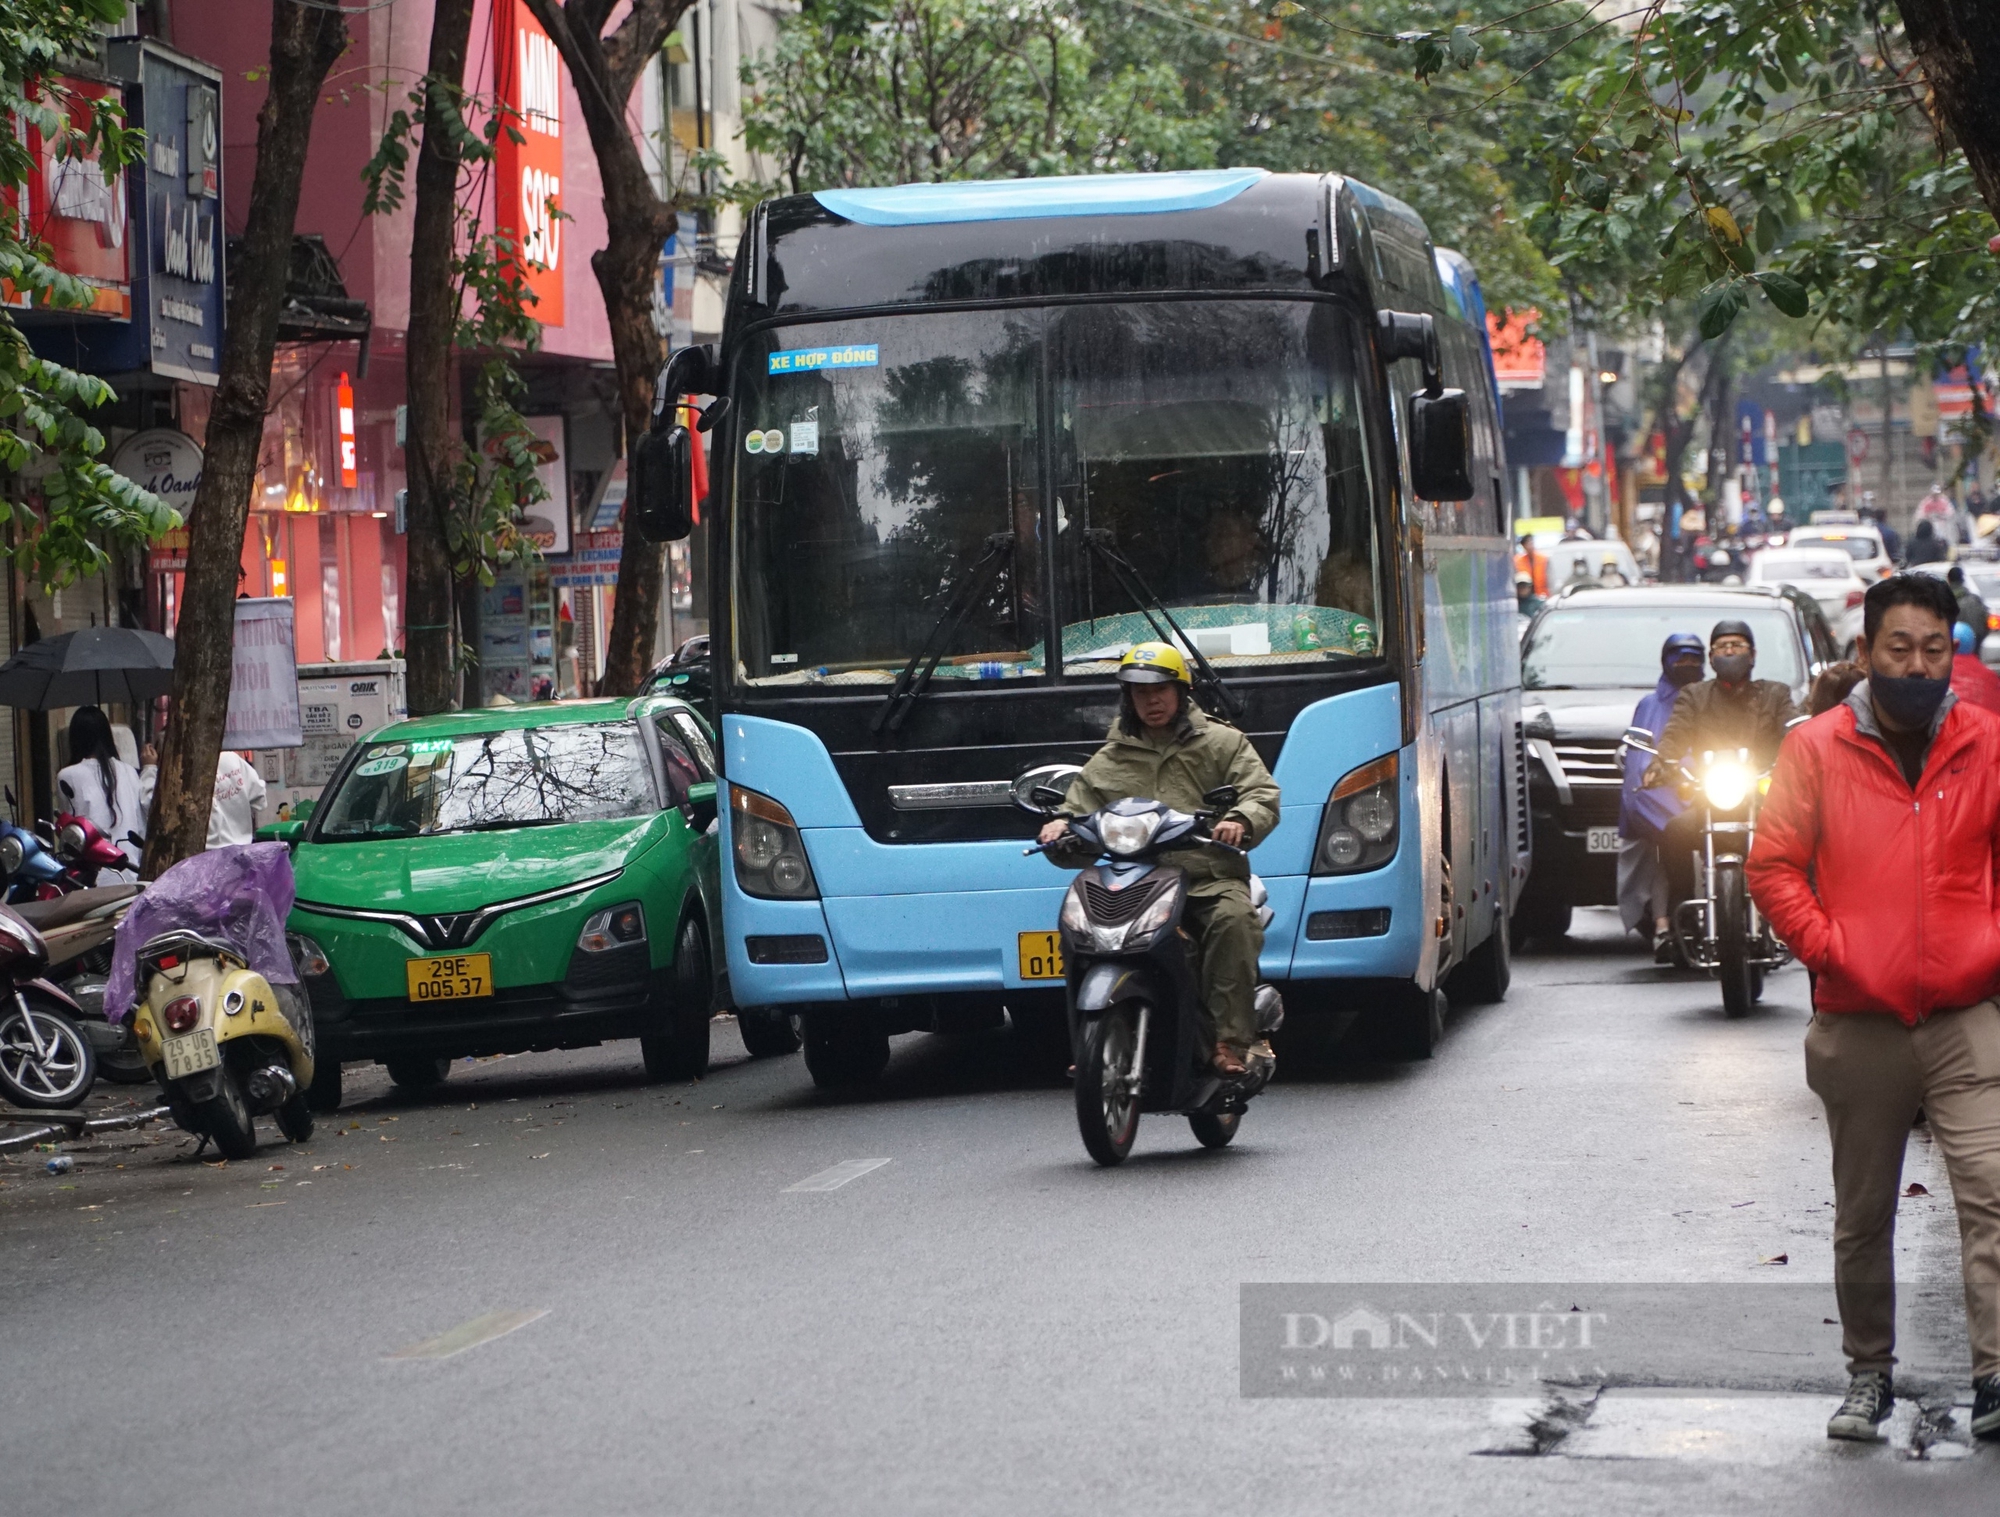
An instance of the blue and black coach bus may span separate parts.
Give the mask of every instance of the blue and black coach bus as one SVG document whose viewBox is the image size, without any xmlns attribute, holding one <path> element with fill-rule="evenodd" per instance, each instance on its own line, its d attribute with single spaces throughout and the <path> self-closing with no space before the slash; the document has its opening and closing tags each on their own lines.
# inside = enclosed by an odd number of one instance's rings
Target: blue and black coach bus
<svg viewBox="0 0 2000 1517">
<path fill-rule="evenodd" d="M 1054 929 L 1067 874 L 1022 851 L 1042 819 L 1020 803 L 1093 753 L 1116 711 L 1115 665 L 1131 643 L 1166 635 L 1195 654 L 1198 699 L 1249 734 L 1283 788 L 1283 821 L 1252 856 L 1273 910 L 1262 962 L 1295 1018 L 1358 1013 L 1402 1056 L 1428 1056 L 1441 1032 L 1445 994 L 1497 999 L 1508 982 L 1507 915 L 1529 865 L 1520 758 L 1517 649 L 1497 402 L 1476 278 L 1464 260 L 1436 250 L 1414 210 L 1350 178 L 1237 170 L 835 190 L 768 201 L 753 212 L 733 276 L 720 351 L 678 354 L 665 387 L 710 400 L 712 679 L 722 741 L 725 959 L 732 994 L 751 1027 L 801 1016 L 810 1069 L 822 1083 L 872 1077 L 885 1065 L 891 1032 L 997 1024 L 1060 1025 L 1062 980 Z M 1459 408 L 1426 414 L 1420 391 Z"/>
</svg>

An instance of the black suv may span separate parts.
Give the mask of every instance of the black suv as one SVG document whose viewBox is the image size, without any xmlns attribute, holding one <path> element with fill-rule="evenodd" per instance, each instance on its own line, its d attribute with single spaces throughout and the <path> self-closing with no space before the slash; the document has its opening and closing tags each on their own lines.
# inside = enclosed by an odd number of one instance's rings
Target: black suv
<svg viewBox="0 0 2000 1517">
<path fill-rule="evenodd" d="M 1655 688 L 1660 674 L 1660 648 L 1670 633 L 1693 633 L 1706 645 L 1712 625 L 1723 619 L 1741 619 L 1753 628 L 1757 650 L 1756 677 L 1786 683 L 1802 710 L 1814 674 L 1839 657 L 1837 641 L 1816 600 L 1795 588 L 1659 585 L 1635 588 L 1576 587 L 1553 597 L 1529 623 L 1522 641 L 1522 702 L 1533 833 L 1533 867 L 1511 922 L 1515 942 L 1565 933 L 1576 906 L 1615 905 L 1622 767 L 1616 749 L 1639 701 Z"/>
</svg>

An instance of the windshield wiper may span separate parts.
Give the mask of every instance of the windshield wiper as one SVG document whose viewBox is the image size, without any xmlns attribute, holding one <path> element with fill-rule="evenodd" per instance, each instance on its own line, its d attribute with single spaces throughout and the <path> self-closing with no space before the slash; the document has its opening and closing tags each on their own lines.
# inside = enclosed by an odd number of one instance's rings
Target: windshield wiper
<svg viewBox="0 0 2000 1517">
<path fill-rule="evenodd" d="M 562 817 L 539 817 L 535 818 L 495 818 L 449 828 L 437 829 L 432 835 L 466 832 L 479 832 L 565 824 L 571 819 Z"/>
<path fill-rule="evenodd" d="M 1002 531 L 986 537 L 983 554 L 949 588 L 948 602 L 920 649 L 906 663 L 871 727 L 877 735 L 898 732 L 910 709 L 927 689 L 936 667 L 974 605 L 997 574 L 1004 559 L 1013 552 L 1016 540 L 1014 532 Z"/>
<path fill-rule="evenodd" d="M 1230 723 L 1238 720 L 1237 707 L 1225 685 L 1191 638 L 1183 631 L 1159 596 L 1146 584 L 1134 565 L 1113 546 L 1110 528 L 1086 528 L 1083 534 L 1086 545 L 1105 563 L 1128 597 L 1136 603 L 1158 640 L 1182 647 L 1195 663 L 1194 693 L 1204 706 Z M 1165 621 L 1167 630 L 1163 630 L 1154 613 Z"/>
</svg>

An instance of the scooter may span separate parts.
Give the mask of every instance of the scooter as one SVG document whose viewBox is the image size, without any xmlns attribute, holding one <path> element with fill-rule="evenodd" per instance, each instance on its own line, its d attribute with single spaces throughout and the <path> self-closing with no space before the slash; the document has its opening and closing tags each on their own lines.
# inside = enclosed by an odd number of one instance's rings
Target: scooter
<svg viewBox="0 0 2000 1517">
<path fill-rule="evenodd" d="M 80 814 L 62 811 L 58 815 L 55 836 L 55 854 L 64 867 L 67 885 L 71 888 L 92 889 L 104 869 L 130 870 L 133 862 L 96 824 Z M 62 787 L 65 798 L 74 804 L 74 793 L 65 781 Z M 135 841 L 144 842 L 131 833 Z"/>
<path fill-rule="evenodd" d="M 312 1137 L 314 1118 L 306 1098 L 314 1075 L 314 1034 L 309 1002 L 299 985 L 274 985 L 249 967 L 243 954 L 226 941 L 177 928 L 148 938 L 137 951 L 137 978 L 142 998 L 131 1019 L 142 1055 L 160 1083 L 178 1127 L 205 1140 L 212 1140 L 226 1159 L 248 1159 L 256 1150 L 255 1116 L 271 1113 L 287 1140 L 300 1143 Z"/>
<path fill-rule="evenodd" d="M 39 900 L 60 894 L 65 868 L 46 842 L 32 830 L 12 820 L 0 821 L 0 879 L 4 879 L 4 899 L 10 903 Z M 10 809 L 19 809 L 13 793 L 9 787 L 1 789 Z"/>
<path fill-rule="evenodd" d="M 1195 1138 L 1205 1147 L 1221 1148 L 1234 1139 L 1248 1102 L 1270 1082 L 1276 1063 L 1262 1043 L 1251 1051 L 1243 1074 L 1224 1077 L 1212 1065 L 1214 1045 L 1201 1007 L 1194 942 L 1179 925 L 1189 893 L 1186 871 L 1161 860 L 1177 848 L 1228 848 L 1209 837 L 1209 826 L 1237 799 L 1233 788 L 1223 787 L 1203 797 L 1213 811 L 1190 815 L 1151 800 L 1125 799 L 1088 816 L 1072 818 L 1065 838 L 1025 852 L 1088 850 L 1100 860 L 1080 873 L 1065 897 L 1058 924 L 1075 1061 L 1075 1110 L 1083 1144 L 1096 1162 L 1107 1167 L 1122 1163 L 1133 1147 L 1141 1112 L 1185 1113 Z M 1259 1038 L 1266 1038 L 1283 1024 L 1282 1001 L 1267 983 L 1254 992 Z M 1251 902 L 1262 924 L 1272 919 L 1262 882 L 1251 877 Z M 1061 796 L 1039 790 L 1033 799 L 1059 804 Z"/>
<path fill-rule="evenodd" d="M 40 933 L 11 908 L 0 905 L 0 973 L 7 977 L 6 1002 L 0 1009 L 0 1093 L 14 1106 L 41 1109 L 71 1108 L 81 1103 L 94 1085 L 97 1063 L 91 1040 L 83 1029 L 81 1011 L 73 999 L 42 976 L 48 965 L 48 949 Z"/>
<path fill-rule="evenodd" d="M 1691 966 L 1707 970 L 1720 981 L 1725 1016 L 1742 1018 L 1762 996 L 1765 976 L 1791 961 L 1790 950 L 1772 931 L 1748 892 L 1744 869 L 1753 842 L 1757 807 L 1769 784 L 1770 771 L 1757 772 L 1747 749 L 1704 751 L 1698 769 L 1677 765 L 1694 787 L 1706 811 L 1702 851 L 1697 856 L 1697 894 L 1677 907 L 1671 926 L 1682 955 Z M 1624 734 L 1620 748 L 1659 757 L 1650 732 L 1633 727 Z"/>
<path fill-rule="evenodd" d="M 44 976 L 64 991 L 76 1005 L 78 1019 L 96 1054 L 98 1075 L 120 1084 L 148 1083 L 152 1078 L 129 1022 L 112 1022 L 104 1015 L 103 1000 L 115 931 L 144 886 L 128 883 L 75 890 L 49 899 L 16 903 L 11 909 L 40 933 L 48 953 Z"/>
</svg>

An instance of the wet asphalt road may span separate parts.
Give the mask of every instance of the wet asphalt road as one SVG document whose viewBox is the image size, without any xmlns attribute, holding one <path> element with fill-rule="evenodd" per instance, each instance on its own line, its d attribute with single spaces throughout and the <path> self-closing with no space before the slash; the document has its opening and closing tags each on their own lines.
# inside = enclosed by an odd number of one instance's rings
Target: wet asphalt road
<svg viewBox="0 0 2000 1517">
<path fill-rule="evenodd" d="M 1885 1448 L 1829 1447 L 1821 1431 L 1840 1377 L 1836 1328 L 1818 1322 L 1752 1351 L 1707 1320 L 1703 1282 L 1830 1290 L 1830 1188 L 1822 1119 L 1802 1080 L 1803 972 L 1777 975 L 1757 1016 L 1729 1024 L 1709 983 L 1656 970 L 1602 913 L 1583 913 L 1570 941 L 1521 958 L 1507 1003 L 1456 1012 L 1436 1060 L 1406 1067 L 1294 1051 L 1229 1151 L 1200 1151 L 1180 1119 L 1148 1118 L 1127 1166 L 1100 1172 L 1081 1153 L 1066 1085 L 1032 1076 L 1005 1035 L 904 1038 L 879 1089 L 845 1100 L 815 1094 L 798 1058 L 751 1063 L 724 1020 L 710 1077 L 695 1085 L 645 1085 L 634 1045 L 460 1065 L 435 1100 L 399 1100 L 378 1072 L 350 1071 L 350 1105 L 299 1148 L 269 1138 L 254 1161 L 214 1167 L 171 1130 L 78 1144 L 73 1173 L 47 1176 L 41 1154 L 0 1160 L 6 1331 L 0 1337 L 0 1508 L 10 1513 L 846 1513 L 1405 1512 L 1439 1513 L 1990 1512 L 2000 1508 L 2000 1449 L 1968 1449 L 1949 1406 L 1965 1375 L 1948 1185 L 1920 1129 L 1906 1176 L 1932 1193 L 1903 1202 L 1906 1382 L 1931 1398 L 1921 1426 L 1911 1403 Z M 1527 1398 L 1271 1399 L 1240 1394 L 1239 1288 L 1271 1281 L 1677 1283 L 1690 1288 L 1674 1396 L 1630 1384 L 1568 1392 L 1559 1416 Z"/>
</svg>

